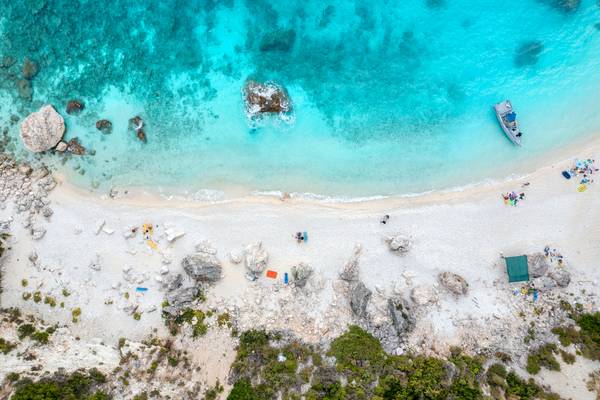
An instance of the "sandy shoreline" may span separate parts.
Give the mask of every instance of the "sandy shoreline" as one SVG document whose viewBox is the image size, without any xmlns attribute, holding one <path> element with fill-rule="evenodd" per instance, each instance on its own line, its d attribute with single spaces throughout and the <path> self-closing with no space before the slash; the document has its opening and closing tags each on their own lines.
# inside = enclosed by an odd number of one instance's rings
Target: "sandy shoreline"
<svg viewBox="0 0 600 400">
<path fill-rule="evenodd" d="M 486 194 L 510 186 L 539 178 L 543 175 L 552 173 L 570 167 L 575 159 L 585 159 L 594 154 L 600 154 L 600 136 L 596 138 L 588 137 L 579 139 L 564 148 L 554 150 L 534 158 L 517 172 L 508 177 L 475 182 L 461 186 L 419 193 L 384 196 L 377 195 L 353 198 L 349 197 L 339 198 L 310 193 L 291 193 L 289 198 L 283 198 L 284 193 L 276 191 L 270 192 L 253 192 L 247 195 L 248 189 L 240 188 L 231 188 L 226 197 L 212 200 L 204 199 L 190 199 L 191 195 L 186 196 L 159 192 L 152 188 L 130 186 L 114 188 L 118 202 L 122 204 L 136 205 L 148 207 L 199 208 L 221 204 L 267 204 L 275 206 L 283 203 L 298 206 L 304 206 L 343 209 L 370 209 L 374 211 L 468 200 L 477 200 Z M 64 175 L 54 173 L 55 177 L 63 191 L 95 201 L 110 198 L 107 194 L 70 183 Z"/>
</svg>

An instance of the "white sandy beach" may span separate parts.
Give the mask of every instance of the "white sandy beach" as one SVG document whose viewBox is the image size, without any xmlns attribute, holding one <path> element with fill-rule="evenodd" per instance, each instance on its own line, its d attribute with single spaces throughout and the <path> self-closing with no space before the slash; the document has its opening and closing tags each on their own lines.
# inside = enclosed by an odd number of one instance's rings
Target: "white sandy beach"
<svg viewBox="0 0 600 400">
<path fill-rule="evenodd" d="M 375 316 L 386 307 L 385 299 L 393 294 L 410 299 L 414 289 L 423 290 L 430 297 L 415 305 L 416 327 L 394 351 L 421 351 L 445 355 L 450 345 L 461 345 L 475 353 L 484 349 L 518 355 L 517 365 L 524 363 L 520 344 L 531 321 L 541 333 L 550 328 L 546 322 L 553 310 L 544 301 L 560 297 L 582 303 L 586 309 L 597 310 L 600 250 L 600 182 L 592 183 L 585 192 L 577 192 L 577 181 L 563 179 L 560 172 L 572 164 L 574 157 L 600 159 L 600 142 L 592 142 L 560 156 L 560 160 L 519 179 L 474 186 L 461 191 L 441 192 L 420 196 L 351 203 L 328 203 L 295 199 L 253 197 L 217 203 L 183 202 L 125 193 L 113 198 L 88 193 L 61 181 L 49 196 L 54 213 L 44 225 L 47 231 L 42 240 L 33 240 L 10 206 L 1 211 L 1 219 L 16 218 L 12 225 L 11 250 L 6 258 L 1 306 L 13 306 L 67 326 L 83 341 L 98 341 L 114 347 L 119 337 L 140 341 L 157 328 L 159 334 L 168 335 L 159 311 L 165 295 L 157 279 L 168 269 L 170 273 L 183 272 L 180 262 L 201 241 L 210 241 L 223 265 L 223 278 L 207 292 L 207 307 L 232 314 L 239 331 L 255 327 L 290 331 L 309 342 L 320 342 L 339 335 L 355 321 L 337 276 L 357 244 L 361 246 L 360 278 L 374 294 L 369 306 Z M 562 253 L 572 277 L 569 287 L 543 292 L 535 305 L 531 297 L 512 293 L 521 286 L 508 284 L 502 257 L 542 252 L 546 245 Z M 217 378 L 224 383 L 232 354 L 232 340 L 213 326 L 207 336 L 193 343 L 195 356 L 207 365 L 202 376 L 208 383 Z M 259 240 L 269 255 L 268 268 L 279 273 L 276 281 L 263 276 L 253 283 L 246 279 L 243 264 L 233 264 L 228 256 Z M 301 291 L 282 283 L 283 274 L 302 261 L 316 270 L 309 289 Z M 438 284 L 437 275 L 446 270 L 463 276 L 470 286 L 467 296 L 456 297 Z M 64 309 L 22 300 L 22 292 L 36 290 L 60 299 L 63 288 L 69 291 Z M 546 384 L 563 396 L 580 399 L 595 397 L 581 385 L 561 385 L 562 379 L 548 377 Z M 402 256 L 390 251 L 382 239 L 389 235 L 402 235 L 411 239 L 410 252 Z M 156 249 L 152 249 L 139 231 L 132 239 L 122 233 L 146 223 L 153 224 Z M 527 195 L 516 207 L 503 204 L 501 193 L 513 191 Z M 169 243 L 164 234 L 165 226 L 186 233 Z M 307 243 L 297 243 L 292 236 L 297 230 L 309 233 Z M 71 310 L 76 306 L 83 310 L 79 323 L 71 323 Z M 123 310 L 132 305 L 142 314 L 139 322 Z M 14 363 L 0 369 L 0 376 L 14 370 Z M 391 215 L 385 226 L 378 221 L 383 214 Z M 533 314 L 534 305 L 545 309 L 541 315 Z M 28 258 L 33 251 L 39 256 L 34 264 Z M 28 279 L 28 288 L 22 288 L 21 279 Z M 136 293 L 136 287 L 148 288 L 147 292 Z M 564 367 L 562 377 L 569 375 L 569 367 Z M 97 234 L 98 222 L 105 222 Z"/>
</svg>

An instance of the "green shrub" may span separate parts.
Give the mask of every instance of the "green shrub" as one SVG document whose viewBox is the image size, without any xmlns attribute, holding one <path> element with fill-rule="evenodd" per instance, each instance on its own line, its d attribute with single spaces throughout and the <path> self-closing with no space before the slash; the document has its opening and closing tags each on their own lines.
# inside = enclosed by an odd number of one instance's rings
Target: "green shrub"
<svg viewBox="0 0 600 400">
<path fill-rule="evenodd" d="M 42 299 L 41 292 L 39 291 L 37 291 L 33 293 L 33 301 L 36 303 L 40 303 Z"/>
<path fill-rule="evenodd" d="M 236 381 L 233 387 L 226 400 L 258 400 L 258 399 L 252 386 L 249 381 L 250 380 L 244 379 Z"/>
<path fill-rule="evenodd" d="M 574 364 L 576 359 L 576 356 L 563 350 L 560 350 L 560 353 L 563 361 L 568 364 Z"/>
<path fill-rule="evenodd" d="M 560 371 L 560 365 L 553 354 L 558 352 L 557 346 L 554 344 L 547 344 L 540 347 L 534 352 L 530 353 L 527 359 L 527 364 L 526 369 L 530 374 L 534 375 L 538 373 L 542 367 L 555 371 Z"/>
<path fill-rule="evenodd" d="M 0 353 L 1 353 L 5 355 L 9 353 L 11 351 L 16 347 L 16 344 L 13 343 L 8 341 L 3 338 L 0 338 Z"/>
<path fill-rule="evenodd" d="M 31 324 L 23 324 L 18 327 L 17 331 L 19 339 L 23 339 L 30 336 L 34 333 L 36 332 L 36 331 L 35 327 Z"/>
<path fill-rule="evenodd" d="M 71 313 L 72 315 L 72 321 L 73 323 L 77 323 L 78 322 L 82 312 L 81 309 L 82 308 L 76 307 L 78 308 L 74 308 Z"/>
<path fill-rule="evenodd" d="M 347 370 L 362 373 L 365 368 L 377 368 L 382 366 L 385 360 L 385 353 L 379 341 L 370 334 L 357 326 L 350 326 L 347 332 L 337 338 L 332 342 L 328 355 L 336 358 L 336 366 L 340 371 Z"/>
<path fill-rule="evenodd" d="M 534 399 L 539 395 L 541 391 L 537 385 L 530 379 L 528 383 L 523 380 L 513 372 L 509 372 L 506 379 L 508 387 L 506 391 L 507 395 L 512 395 L 517 396 L 518 399 L 523 400 L 530 400 Z"/>
</svg>

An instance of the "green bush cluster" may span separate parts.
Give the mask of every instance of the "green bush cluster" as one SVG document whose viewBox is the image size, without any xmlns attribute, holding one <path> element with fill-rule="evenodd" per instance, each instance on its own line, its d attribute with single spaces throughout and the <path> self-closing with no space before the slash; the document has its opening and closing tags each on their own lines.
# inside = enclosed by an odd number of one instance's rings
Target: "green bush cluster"
<svg viewBox="0 0 600 400">
<path fill-rule="evenodd" d="M 548 343 L 540 347 L 528 355 L 526 369 L 529 373 L 534 375 L 538 373 L 541 369 L 542 366 L 550 370 L 556 371 L 560 371 L 560 365 L 557 360 L 555 356 L 558 352 L 558 347 L 554 344 Z"/>
<path fill-rule="evenodd" d="M 241 333 L 236 359 L 232 366 L 233 387 L 227 400 L 262 400 L 279 399 L 333 400 L 356 399 L 389 400 L 481 400 L 490 398 L 485 396 L 482 385 L 489 389 L 492 399 L 530 400 L 557 400 L 558 396 L 544 391 L 531 379 L 526 381 L 500 363 L 493 364 L 485 370 L 483 357 L 473 357 L 465 354 L 458 348 L 453 348 L 448 360 L 438 358 L 413 355 L 391 355 L 386 353 L 377 339 L 357 326 L 351 326 L 348 331 L 332 342 L 328 351 L 294 342 L 288 343 L 263 331 L 252 330 Z M 309 390 L 301 391 L 304 384 L 309 384 Z"/>
<path fill-rule="evenodd" d="M 163 311 L 163 316 L 165 323 L 169 328 L 170 333 L 174 336 L 178 334 L 182 325 L 187 324 L 192 327 L 192 333 L 193 337 L 199 337 L 204 335 L 207 333 L 208 327 L 205 321 L 208 315 L 204 311 L 190 308 L 185 308 L 175 317 Z"/>
<path fill-rule="evenodd" d="M 107 381 L 105 376 L 95 369 L 94 372 L 77 371 L 69 375 L 63 375 L 57 374 L 51 378 L 43 378 L 36 382 L 29 379 L 22 379 L 15 383 L 15 391 L 11 398 L 13 400 L 31 400 L 35 399 L 44 400 L 110 400 L 111 396 L 101 391 L 97 390 L 98 386 Z"/>
<path fill-rule="evenodd" d="M 557 335 L 562 346 L 567 346 L 574 344 L 584 357 L 594 360 L 600 360 L 600 312 L 592 313 L 581 313 L 573 312 L 572 317 L 578 326 L 573 325 L 555 328 L 551 331 Z M 576 310 L 581 309 L 576 307 Z"/>
<path fill-rule="evenodd" d="M 20 340 L 22 340 L 27 337 L 42 344 L 48 344 L 50 336 L 56 330 L 52 327 L 49 327 L 44 330 L 37 330 L 34 325 L 28 323 L 20 325 L 17 329 L 17 333 Z"/>
<path fill-rule="evenodd" d="M 16 344 L 13 343 L 4 339 L 5 338 L 0 338 L 0 353 L 4 354 L 5 355 L 9 353 L 11 351 L 16 347 Z"/>
</svg>

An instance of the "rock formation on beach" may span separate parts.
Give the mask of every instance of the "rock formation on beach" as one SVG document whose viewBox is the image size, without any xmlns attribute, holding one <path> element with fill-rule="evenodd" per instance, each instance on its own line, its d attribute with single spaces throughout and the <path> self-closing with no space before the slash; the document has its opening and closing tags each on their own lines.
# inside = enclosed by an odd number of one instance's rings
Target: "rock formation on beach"
<svg viewBox="0 0 600 400">
<path fill-rule="evenodd" d="M 262 83 L 252 80 L 248 80 L 245 85 L 243 91 L 247 114 L 251 117 L 267 113 L 286 113 L 291 111 L 291 101 L 287 92 L 282 86 L 273 82 L 266 82 Z"/>
<path fill-rule="evenodd" d="M 24 145 L 27 149 L 33 152 L 41 152 L 49 150 L 55 147 L 64 135 L 65 129 L 64 119 L 56 111 L 51 105 L 46 105 L 36 112 L 32 113 L 23 120 L 21 127 L 21 138 Z"/>
<path fill-rule="evenodd" d="M 246 247 L 244 251 L 244 258 L 245 266 L 251 276 L 258 277 L 265 269 L 267 265 L 268 261 L 268 253 L 263 247 L 261 242 L 257 242 Z"/>
<path fill-rule="evenodd" d="M 457 274 L 450 272 L 443 272 L 439 274 L 438 278 L 441 285 L 456 295 L 465 295 L 468 290 L 468 284 L 464 278 Z"/>
<path fill-rule="evenodd" d="M 193 279 L 198 282 L 207 282 L 205 283 L 215 282 L 221 279 L 222 269 L 221 263 L 216 256 L 216 251 L 208 245 L 197 246 L 197 252 L 183 258 L 181 264 L 186 273 Z"/>
</svg>

